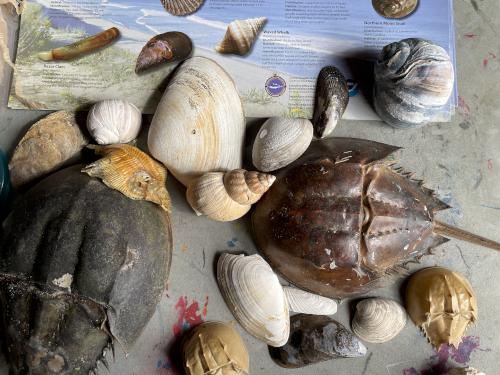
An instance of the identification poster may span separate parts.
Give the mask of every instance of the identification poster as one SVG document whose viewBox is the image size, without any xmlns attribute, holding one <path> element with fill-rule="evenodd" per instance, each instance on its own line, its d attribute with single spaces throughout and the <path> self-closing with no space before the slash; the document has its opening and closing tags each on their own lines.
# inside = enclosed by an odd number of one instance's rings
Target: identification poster
<svg viewBox="0 0 500 375">
<path fill-rule="evenodd" d="M 431 40 L 445 48 L 454 59 L 454 36 L 452 12 L 452 0 L 420 0 L 418 7 L 409 15 L 401 19 L 389 19 L 378 13 L 373 4 L 388 0 L 208 0 L 192 15 L 179 17 L 169 14 L 158 0 L 29 0 L 21 17 L 15 72 L 9 102 L 10 108 L 85 109 L 97 101 L 112 98 L 126 99 L 141 108 L 144 113 L 153 113 L 176 64 L 169 64 L 139 75 L 135 74 L 137 56 L 147 41 L 155 35 L 169 31 L 182 31 L 192 39 L 194 46 L 193 55 L 207 57 L 219 63 L 235 81 L 244 105 L 246 115 L 250 117 L 288 116 L 312 117 L 316 79 L 321 68 L 328 65 L 337 66 L 347 78 L 350 91 L 350 102 L 344 119 L 377 119 L 370 104 L 372 91 L 373 65 L 382 46 L 412 36 Z M 120 38 L 115 43 L 95 53 L 70 61 L 43 61 L 38 58 L 39 52 L 66 45 L 112 27 L 119 28 Z M 223 39 L 230 21 L 266 17 L 266 23 L 249 53 L 244 56 L 221 54 L 214 49 Z M 456 101 L 453 96 L 448 111 L 443 112 L 443 120 L 447 121 Z"/>
</svg>

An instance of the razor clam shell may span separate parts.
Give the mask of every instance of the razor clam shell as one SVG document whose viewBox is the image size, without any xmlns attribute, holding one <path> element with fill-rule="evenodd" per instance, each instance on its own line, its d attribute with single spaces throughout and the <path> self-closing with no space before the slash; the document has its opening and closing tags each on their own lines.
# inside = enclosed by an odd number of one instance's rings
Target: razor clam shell
<svg viewBox="0 0 500 375">
<path fill-rule="evenodd" d="M 322 69 L 318 77 L 316 92 L 316 102 L 313 122 L 314 126 L 314 132 L 316 137 L 321 138 L 328 137 L 333 131 L 342 117 L 346 109 L 349 102 L 349 92 L 346 79 L 337 67 L 329 66 Z"/>
<path fill-rule="evenodd" d="M 253 146 L 252 155 L 253 164 L 259 170 L 266 172 L 274 171 L 290 164 L 301 156 L 307 149 L 311 143 L 313 136 L 313 124 L 307 119 L 273 117 L 267 120 L 262 126 L 258 133 Z"/>
<path fill-rule="evenodd" d="M 374 105 L 377 113 L 383 121 L 396 128 L 415 128 L 423 126 L 432 121 L 439 114 L 450 99 L 454 86 L 454 71 L 453 64 L 447 52 L 441 47 L 431 42 L 420 39 L 406 39 L 386 46 L 382 51 L 375 66 Z"/>
<path fill-rule="evenodd" d="M 482 372 L 479 372 L 479 371 L 471 367 L 468 367 L 464 368 L 455 368 L 451 369 L 445 374 L 443 375 L 486 375 Z"/>
<path fill-rule="evenodd" d="M 235 20 L 230 23 L 223 39 L 216 48 L 216 51 L 222 54 L 230 54 L 245 55 L 249 53 L 258 37 L 258 35 L 267 22 L 267 18 L 263 17 L 257 18 L 243 20 Z"/>
<path fill-rule="evenodd" d="M 284 345 L 288 340 L 290 328 L 290 323 L 288 305 L 281 285 L 276 275 L 271 268 L 259 255 L 246 256 L 240 255 L 224 254 L 218 259 L 217 270 L 217 280 L 222 294 L 231 312 L 245 330 L 253 336 L 269 345 L 278 347 Z"/>
<path fill-rule="evenodd" d="M 288 304 L 290 311 L 313 315 L 334 315 L 337 311 L 337 303 L 333 300 L 295 288 L 284 286 L 283 288 Z"/>
<path fill-rule="evenodd" d="M 205 0 L 160 0 L 166 11 L 173 15 L 178 16 L 183 16 L 191 14 L 197 11 L 203 4 Z"/>
<path fill-rule="evenodd" d="M 400 333 L 406 325 L 407 319 L 406 312 L 403 307 L 393 300 L 378 298 L 371 298 L 360 301 L 356 307 L 356 312 L 352 324 L 352 329 L 355 334 L 365 342 L 374 343 L 382 343 L 390 341 Z"/>
<path fill-rule="evenodd" d="M 404 18 L 412 14 L 416 10 L 420 0 L 372 0 L 372 4 L 377 13 L 382 16 L 386 18 L 395 19 L 399 19 Z"/>
</svg>

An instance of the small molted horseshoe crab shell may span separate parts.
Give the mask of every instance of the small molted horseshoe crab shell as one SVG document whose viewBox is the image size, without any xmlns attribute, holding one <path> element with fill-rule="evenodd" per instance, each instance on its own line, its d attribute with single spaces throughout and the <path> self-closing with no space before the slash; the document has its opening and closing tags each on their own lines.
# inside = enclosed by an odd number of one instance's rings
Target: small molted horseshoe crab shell
<svg viewBox="0 0 500 375">
<path fill-rule="evenodd" d="M 178 16 L 183 16 L 191 14 L 197 11 L 203 4 L 205 0 L 161 0 L 161 2 L 164 7 L 166 11 L 173 15 Z"/>
<path fill-rule="evenodd" d="M 407 319 L 406 312 L 403 307 L 393 300 L 378 298 L 371 298 L 360 301 L 356 306 L 356 312 L 352 324 L 352 329 L 355 334 L 365 342 L 376 343 L 383 343 L 391 340 L 395 337 L 402 331 L 406 324 Z"/>
<path fill-rule="evenodd" d="M 306 366 L 312 364 L 339 358 L 349 358 L 362 357 L 366 355 L 367 349 L 359 340 L 356 336 L 349 331 L 340 323 L 326 316 L 319 316 L 300 314 L 291 317 L 291 331 L 289 340 L 283 347 L 275 348 L 269 347 L 270 354 L 274 361 L 279 365 L 286 368 L 297 368 Z"/>
<path fill-rule="evenodd" d="M 340 70 L 332 66 L 328 66 L 321 70 L 317 81 L 315 110 L 313 120 L 315 137 L 322 138 L 329 136 L 333 131 L 342 117 L 346 109 L 349 102 L 349 92 L 346 80 Z"/>
<path fill-rule="evenodd" d="M 475 294 L 469 282 L 460 274 L 441 267 L 433 267 L 419 271 L 411 277 L 406 290 L 406 302 L 408 314 L 416 325 L 421 328 L 432 345 L 438 350 L 442 344 L 450 344 L 458 348 L 466 329 L 478 319 L 478 309 Z"/>
<path fill-rule="evenodd" d="M 166 63 L 186 60 L 191 55 L 193 46 L 190 38 L 185 34 L 181 32 L 168 32 L 166 33 L 160 34 L 150 39 L 142 49 L 137 59 L 135 71 L 136 73 L 140 73 L 153 67 Z"/>
<path fill-rule="evenodd" d="M 413 13 L 416 9 L 420 0 L 372 0 L 372 4 L 374 8 L 381 16 L 392 19 L 398 19 L 406 17 Z"/>
<path fill-rule="evenodd" d="M 216 48 L 216 51 L 222 54 L 230 54 L 245 55 L 249 53 L 260 32 L 264 27 L 268 18 L 263 17 L 244 20 L 236 20 L 230 23 L 223 40 Z"/>
<path fill-rule="evenodd" d="M 184 367 L 187 375 L 204 375 L 208 374 L 227 375 L 247 375 L 249 372 L 249 355 L 246 347 L 241 337 L 238 333 L 231 325 L 220 322 L 206 322 L 194 328 L 188 333 L 183 340 L 183 357 Z"/>
</svg>

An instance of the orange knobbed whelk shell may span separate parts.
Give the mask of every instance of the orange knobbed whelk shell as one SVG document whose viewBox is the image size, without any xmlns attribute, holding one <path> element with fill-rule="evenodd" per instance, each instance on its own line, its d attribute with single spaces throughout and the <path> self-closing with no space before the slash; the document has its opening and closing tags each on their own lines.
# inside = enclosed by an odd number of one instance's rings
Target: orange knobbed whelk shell
<svg viewBox="0 0 500 375">
<path fill-rule="evenodd" d="M 165 211 L 170 212 L 171 208 L 171 203 L 169 195 L 165 185 L 167 173 L 166 169 L 148 155 L 137 148 L 126 144 L 118 144 L 109 146 L 98 146 L 92 145 L 87 147 L 94 149 L 97 154 L 105 157 L 83 168 L 82 171 L 93 177 L 100 178 L 109 187 L 119 191 L 128 197 L 135 200 L 146 200 L 160 205 Z"/>
<path fill-rule="evenodd" d="M 443 344 L 451 344 L 457 348 L 467 328 L 477 320 L 478 310 L 475 294 L 469 282 L 460 274 L 441 267 L 431 267 L 418 272 L 411 277 L 406 292 L 407 310 L 414 323 L 423 330 L 432 345 L 438 349 Z"/>
</svg>

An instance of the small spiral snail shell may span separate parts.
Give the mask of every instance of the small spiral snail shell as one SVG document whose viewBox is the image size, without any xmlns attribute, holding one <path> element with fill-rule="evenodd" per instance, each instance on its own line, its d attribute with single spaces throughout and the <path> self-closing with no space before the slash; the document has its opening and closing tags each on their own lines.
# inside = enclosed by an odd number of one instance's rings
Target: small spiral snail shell
<svg viewBox="0 0 500 375">
<path fill-rule="evenodd" d="M 264 27 L 268 18 L 262 17 L 258 18 L 243 20 L 236 20 L 230 23 L 223 39 L 220 44 L 216 47 L 216 51 L 222 54 L 230 54 L 245 55 L 249 53 L 260 32 Z"/>
</svg>

